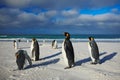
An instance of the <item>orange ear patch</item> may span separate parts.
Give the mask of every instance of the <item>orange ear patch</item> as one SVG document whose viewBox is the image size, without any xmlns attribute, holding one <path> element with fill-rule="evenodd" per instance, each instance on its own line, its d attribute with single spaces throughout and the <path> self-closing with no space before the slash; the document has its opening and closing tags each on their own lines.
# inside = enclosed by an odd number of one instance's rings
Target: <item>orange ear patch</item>
<svg viewBox="0 0 120 80">
<path fill-rule="evenodd" d="M 19 55 L 19 54 L 14 55 L 16 56 L 17 59 Z"/>
<path fill-rule="evenodd" d="M 66 34 L 67 38 L 69 35 L 70 34 Z"/>
</svg>

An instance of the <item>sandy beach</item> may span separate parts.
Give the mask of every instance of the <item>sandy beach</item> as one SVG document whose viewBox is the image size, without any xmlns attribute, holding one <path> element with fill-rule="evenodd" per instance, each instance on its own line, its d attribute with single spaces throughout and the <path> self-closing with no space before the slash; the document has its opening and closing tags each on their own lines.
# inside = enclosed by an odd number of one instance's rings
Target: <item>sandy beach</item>
<svg viewBox="0 0 120 80">
<path fill-rule="evenodd" d="M 37 61 L 33 61 L 33 63 L 32 67 L 27 67 L 28 64 L 27 62 L 25 66 L 26 68 L 23 70 L 16 70 L 17 68 L 15 57 L 15 52 L 16 52 L 20 49 L 26 50 L 30 56 L 30 48 L 31 42 L 27 43 L 28 42 L 20 42 L 19 45 L 19 49 L 17 50 L 16 51 L 13 47 L 13 42 L 9 41 L 0 41 L 0 80 L 119 80 L 120 78 L 120 42 L 97 42 L 99 48 L 100 54 L 100 60 L 101 64 L 93 65 L 90 64 L 90 60 L 91 61 L 88 49 L 88 43 L 86 42 L 74 42 L 72 43 L 74 48 L 75 56 L 75 63 L 76 63 L 75 67 L 74 67 L 70 69 L 63 69 L 66 67 L 65 65 L 61 51 L 61 43 L 58 43 L 58 49 L 54 49 L 51 47 L 51 43 L 46 43 L 42 45 L 41 44 L 43 43 L 39 42 L 40 50 L 40 58 L 42 58 L 42 60 Z"/>
</svg>

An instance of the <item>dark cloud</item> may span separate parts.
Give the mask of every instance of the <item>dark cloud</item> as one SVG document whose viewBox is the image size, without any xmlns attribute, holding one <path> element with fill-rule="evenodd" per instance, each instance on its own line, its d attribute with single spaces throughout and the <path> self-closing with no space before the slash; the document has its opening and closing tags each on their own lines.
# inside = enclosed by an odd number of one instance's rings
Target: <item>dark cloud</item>
<svg viewBox="0 0 120 80">
<path fill-rule="evenodd" d="M 0 5 L 8 6 L 8 7 L 23 8 L 32 6 L 37 7 L 49 9 L 57 9 L 72 8 L 82 9 L 85 8 L 99 8 L 109 6 L 114 6 L 116 4 L 120 5 L 120 0 L 56 0 L 58 1 L 54 0 L 0 0 Z"/>
<path fill-rule="evenodd" d="M 85 26 L 93 26 L 91 25 L 96 24 L 98 26 L 104 26 L 105 24 L 106 28 L 108 26 L 119 26 L 120 24 L 120 14 L 115 14 L 111 12 L 110 13 L 106 13 L 97 15 L 83 14 L 79 14 L 77 10 L 72 9 L 68 11 L 62 10 L 64 11 L 51 10 L 46 12 L 42 12 L 38 14 L 30 13 L 28 13 L 24 11 L 20 11 L 19 9 L 4 8 L 0 9 L 0 23 L 1 27 L 4 26 L 12 24 L 10 25 L 13 26 L 22 25 L 21 27 L 36 25 L 36 26 L 43 25 L 51 24 L 64 25 Z M 7 25 L 4 25 L 5 24 Z"/>
<path fill-rule="evenodd" d="M 106 13 L 94 15 L 88 14 L 80 14 L 80 10 L 83 9 L 93 9 L 112 6 L 117 5 L 115 4 L 120 5 L 120 0 L 0 0 L 0 32 L 9 32 L 10 29 L 15 31 L 12 33 L 16 32 L 25 31 L 23 30 L 29 31 L 38 32 L 36 31 L 43 33 L 41 32 L 46 32 L 47 34 L 48 30 L 50 33 L 55 33 L 53 32 L 60 33 L 69 30 L 70 32 L 79 33 L 79 31 L 83 32 L 84 33 L 101 33 L 101 31 L 105 33 L 105 31 L 109 33 L 119 33 L 120 35 L 120 13 L 119 9 L 115 8 L 112 8 L 111 11 Z M 46 11 L 42 11 L 41 9 L 43 8 L 47 10 Z M 30 11 L 23 10 L 26 9 Z"/>
</svg>

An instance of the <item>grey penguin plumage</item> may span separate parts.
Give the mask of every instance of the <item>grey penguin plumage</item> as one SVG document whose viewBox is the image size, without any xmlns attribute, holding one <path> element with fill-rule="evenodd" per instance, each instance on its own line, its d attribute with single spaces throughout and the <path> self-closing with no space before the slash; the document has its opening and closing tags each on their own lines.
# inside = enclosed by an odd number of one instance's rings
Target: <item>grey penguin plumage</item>
<svg viewBox="0 0 120 80">
<path fill-rule="evenodd" d="M 89 48 L 90 56 L 92 60 L 92 64 L 96 64 L 99 63 L 99 50 L 97 44 L 94 39 L 93 37 L 89 37 L 88 48 Z"/>
<path fill-rule="evenodd" d="M 23 50 L 18 50 L 15 54 L 16 58 L 16 62 L 19 70 L 22 70 L 24 68 L 25 60 L 27 59 L 29 63 L 30 67 L 32 64 L 32 62 L 30 58 L 27 53 L 27 51 Z"/>
<path fill-rule="evenodd" d="M 69 66 L 64 69 L 67 69 L 73 67 L 75 65 L 74 58 L 74 51 L 72 43 L 70 40 L 70 34 L 67 32 L 64 33 L 64 34 L 66 37 L 64 41 L 63 42 L 62 47 L 62 51 L 65 62 L 65 63 Z"/>
</svg>

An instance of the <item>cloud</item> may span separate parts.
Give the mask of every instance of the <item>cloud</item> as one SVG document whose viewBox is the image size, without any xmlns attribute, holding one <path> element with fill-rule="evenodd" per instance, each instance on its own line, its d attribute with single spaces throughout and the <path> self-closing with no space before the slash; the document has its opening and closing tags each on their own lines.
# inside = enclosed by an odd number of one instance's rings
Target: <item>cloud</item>
<svg viewBox="0 0 120 80">
<path fill-rule="evenodd" d="M 114 6 L 115 4 L 120 5 L 120 0 L 81 0 L 57 0 L 59 1 L 53 0 L 0 0 L 0 29 L 6 28 L 6 29 L 10 27 L 11 28 L 18 28 L 27 29 L 31 28 L 32 29 L 33 27 L 41 30 L 50 29 L 52 30 L 53 27 L 58 30 L 63 29 L 67 30 L 67 28 L 71 29 L 71 32 L 74 28 L 75 29 L 79 31 L 79 28 L 85 28 L 89 29 L 93 28 L 99 30 L 100 28 L 105 29 L 109 29 L 113 30 L 114 29 L 118 32 L 120 33 L 118 30 L 119 28 L 120 30 L 120 13 L 119 8 L 113 8 L 108 12 L 100 14 L 93 15 L 88 13 L 89 14 L 82 14 L 79 12 L 83 9 L 94 10 L 94 11 L 98 9 L 99 8 Z"/>
<path fill-rule="evenodd" d="M 49 17 L 52 17 L 57 15 L 59 13 L 55 10 L 50 10 L 46 12 L 45 15 Z"/>
<path fill-rule="evenodd" d="M 108 13 L 105 14 L 103 14 L 95 16 L 95 19 L 98 21 L 111 22 L 115 22 L 113 21 L 117 22 L 120 22 L 120 18 L 119 20 L 120 14 Z"/>
<path fill-rule="evenodd" d="M 12 22 L 13 24 L 15 20 L 16 21 L 17 16 L 22 13 L 19 9 L 15 9 L 7 8 L 1 8 L 0 11 L 0 18 L 1 16 L 0 21 L 0 27 L 7 27 L 11 26 Z"/>
<path fill-rule="evenodd" d="M 120 14 L 116 14 L 111 12 L 102 14 L 95 15 L 87 14 L 79 14 L 79 11 L 75 10 L 76 9 L 66 10 L 68 11 L 62 10 L 61 11 L 55 10 L 50 10 L 45 12 L 41 12 L 37 14 L 32 13 L 28 13 L 24 11 L 22 11 L 19 9 L 3 8 L 1 9 L 0 10 L 0 27 L 11 26 L 11 27 L 14 26 L 14 27 L 16 26 L 27 27 L 31 26 L 35 25 L 33 26 L 38 26 L 38 27 L 42 25 L 42 26 L 45 25 L 47 26 L 48 24 L 57 25 L 67 25 L 80 26 L 78 27 L 85 26 L 99 26 L 97 27 L 102 26 L 106 27 L 113 26 L 120 26 Z"/>
<path fill-rule="evenodd" d="M 0 11 L 0 28 L 10 28 L 8 27 L 14 28 L 12 27 L 16 28 L 14 27 L 19 28 L 20 28 L 24 27 L 22 28 L 31 27 L 44 27 L 46 24 L 46 26 L 53 23 L 52 19 L 55 18 L 56 14 L 57 16 L 57 11 L 53 10 L 52 10 L 45 12 L 41 12 L 37 14 L 31 13 L 26 12 L 19 9 L 9 8 L 1 8 Z"/>
<path fill-rule="evenodd" d="M 72 9 L 70 10 L 63 10 L 62 13 L 63 16 L 70 17 L 77 16 L 79 14 L 77 10 Z"/>
<path fill-rule="evenodd" d="M 3 5 L 11 7 L 20 8 L 31 7 L 31 6 L 43 8 L 50 9 L 58 9 L 71 8 L 80 9 L 87 8 L 91 9 L 92 8 L 97 8 L 109 6 L 114 6 L 116 4 L 120 5 L 120 0 L 69 0 L 71 1 L 67 0 L 57 0 L 59 1 L 53 0 L 0 0 L 2 6 Z"/>
<path fill-rule="evenodd" d="M 69 17 L 69 18 L 65 16 L 67 15 L 63 15 L 64 19 L 61 20 L 61 19 L 55 23 L 62 25 L 70 25 L 82 27 L 85 26 L 83 27 L 88 26 L 90 27 L 93 26 L 105 28 L 108 27 L 106 28 L 115 27 L 119 27 L 120 25 L 120 17 L 119 19 L 120 15 L 120 14 L 109 13 L 106 13 L 102 14 L 95 15 L 87 14 L 80 14 L 76 16 L 72 17 Z"/>
<path fill-rule="evenodd" d="M 13 7 L 17 8 L 15 7 L 19 8 L 18 7 L 20 8 L 23 7 L 27 7 L 31 2 L 31 0 L 3 0 L 5 1 L 2 0 L 2 1 L 5 6 Z"/>
<path fill-rule="evenodd" d="M 111 12 L 115 14 L 120 14 L 120 12 L 118 8 L 114 8 L 110 10 L 112 11 Z"/>
</svg>

